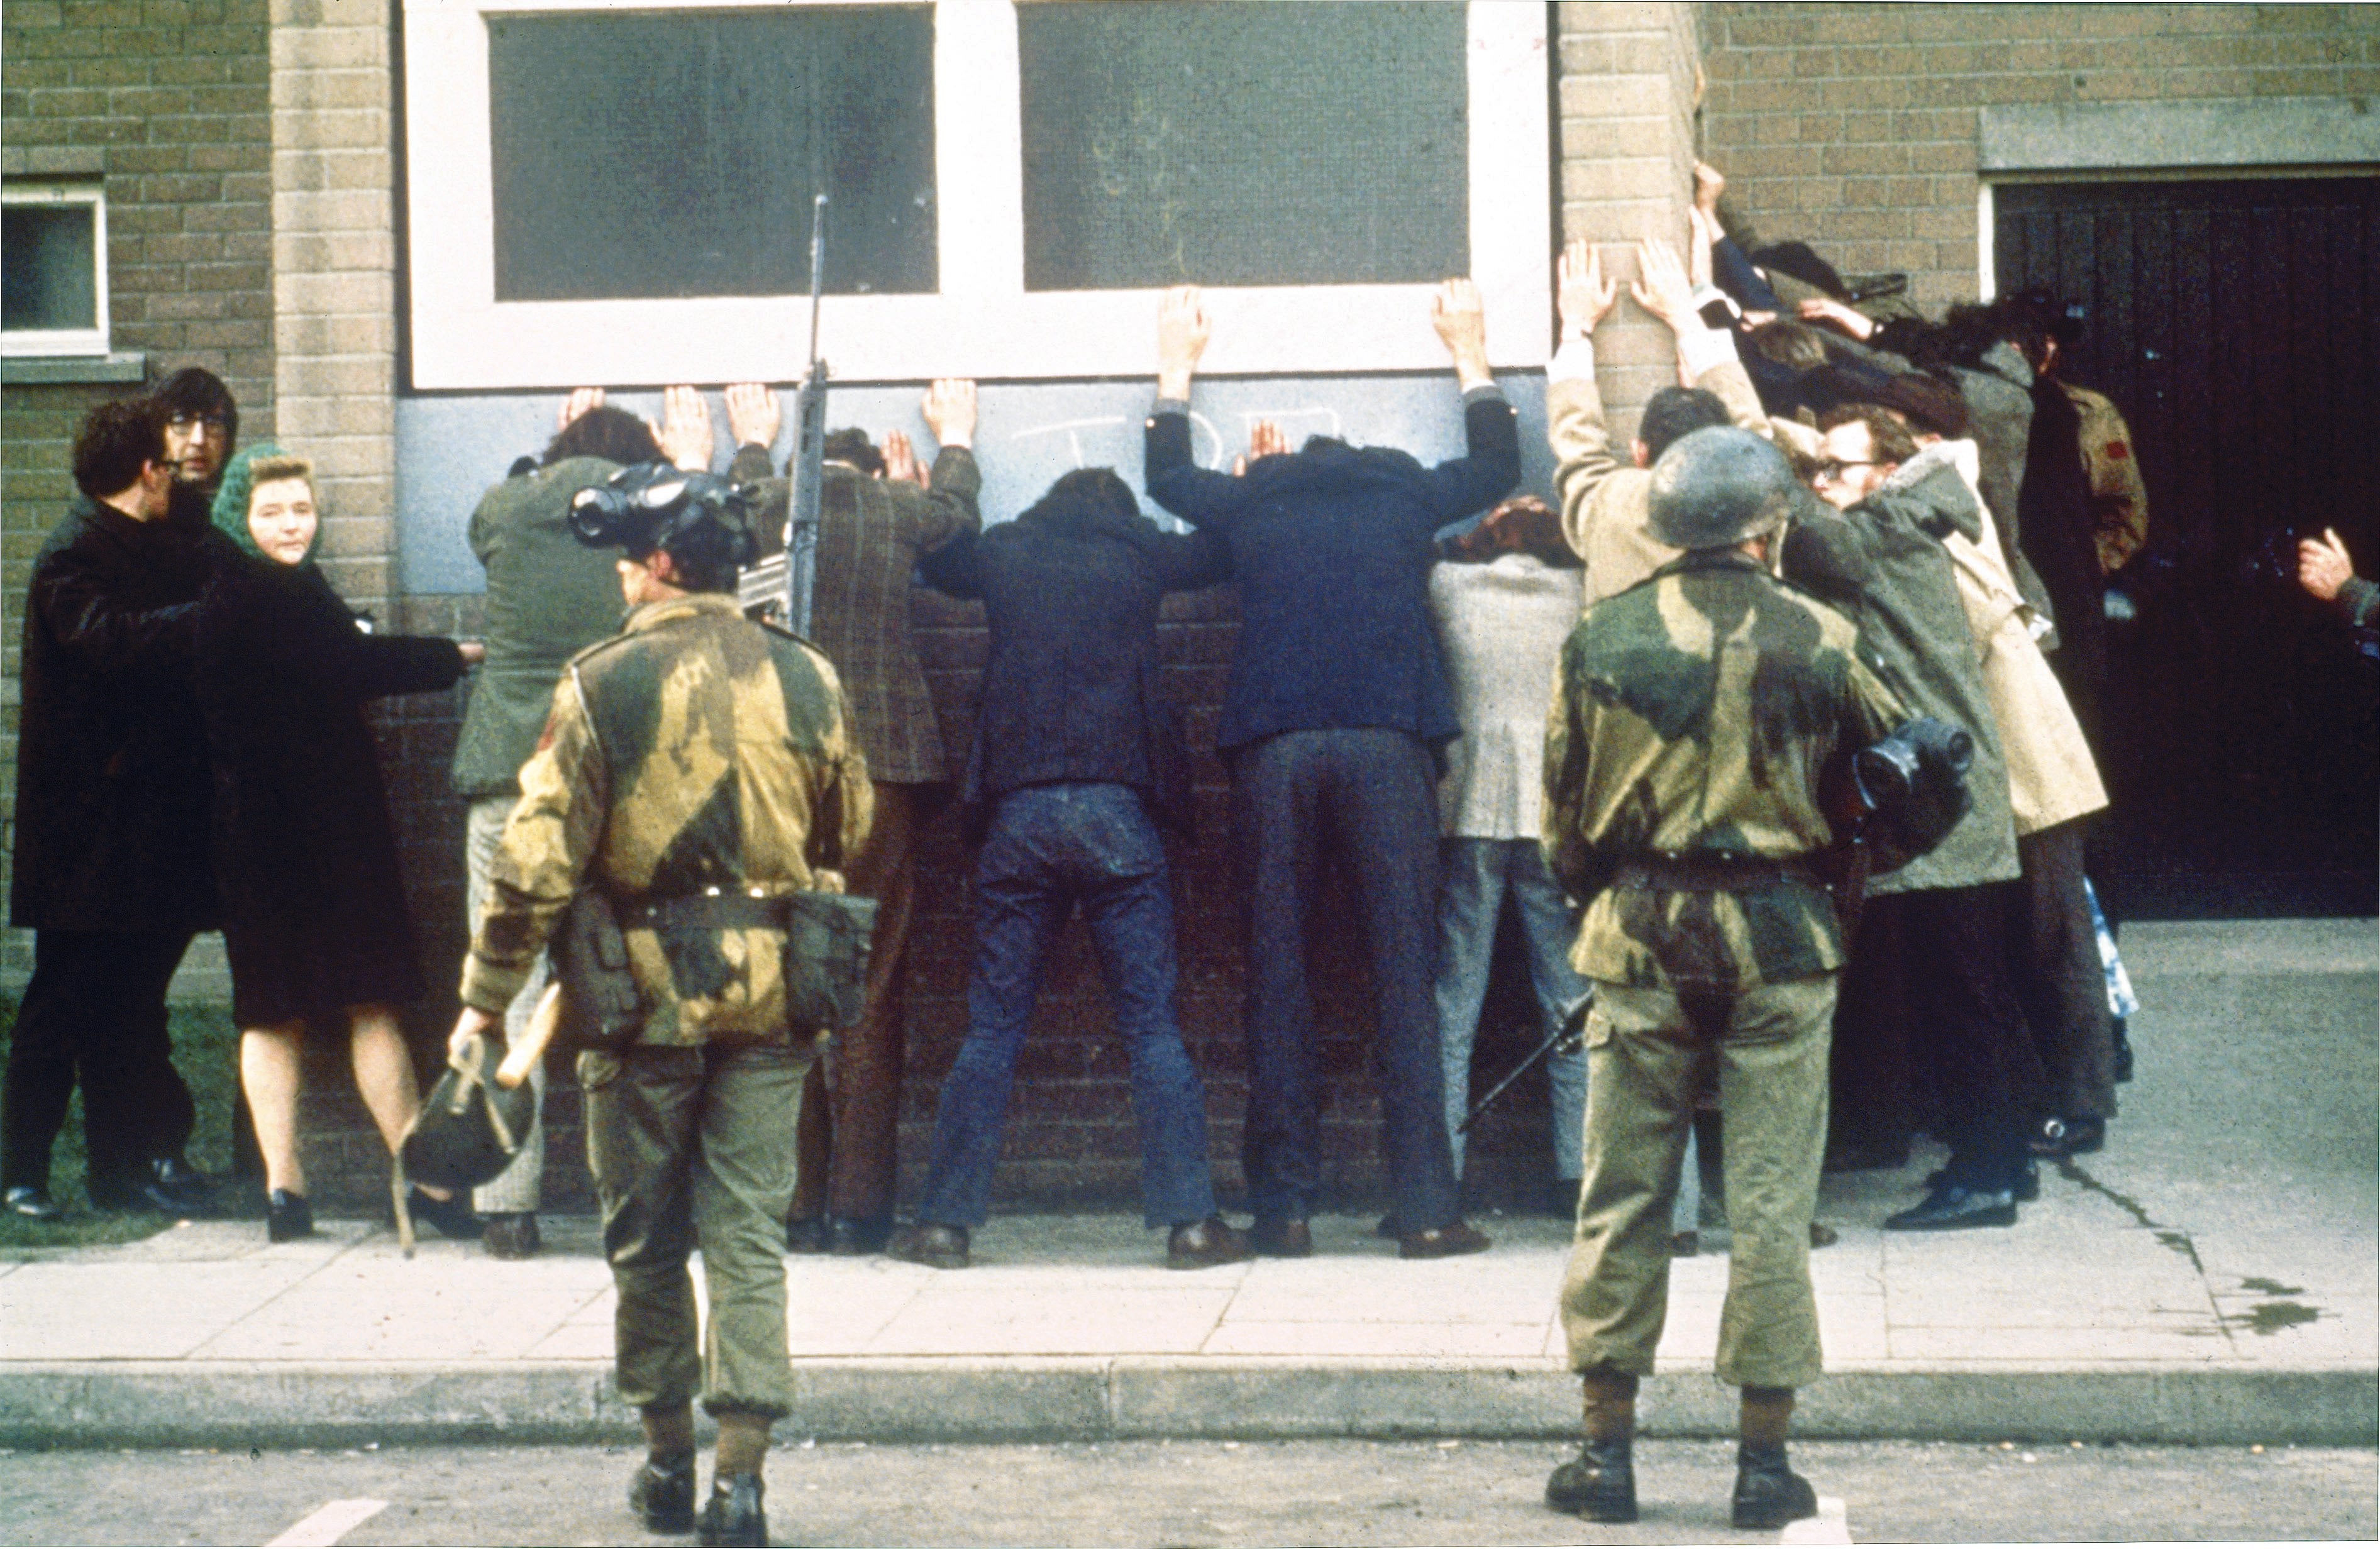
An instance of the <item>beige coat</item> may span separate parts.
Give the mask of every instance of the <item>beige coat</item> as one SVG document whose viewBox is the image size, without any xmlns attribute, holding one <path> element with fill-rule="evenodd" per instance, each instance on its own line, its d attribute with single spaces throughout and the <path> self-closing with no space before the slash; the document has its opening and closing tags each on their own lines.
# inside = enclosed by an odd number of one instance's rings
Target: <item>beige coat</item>
<svg viewBox="0 0 2380 1549">
<path fill-rule="evenodd" d="M 1954 532 L 1943 539 L 1981 660 L 1985 687 L 1998 727 L 2009 777 L 2011 815 L 2019 836 L 2033 833 L 2105 808 L 2107 798 L 2082 730 L 2037 642 L 2034 611 L 2024 601 L 2008 570 L 1988 507 L 1977 497 L 1983 527 L 1979 542 Z M 1948 461 L 1973 486 L 1974 444 L 1964 441 L 1938 443 L 1919 455 Z"/>
<path fill-rule="evenodd" d="M 1681 552 L 1652 539 L 1646 526 L 1650 472 L 1632 466 L 1625 445 L 1615 448 L 1593 373 L 1591 356 L 1573 344 L 1564 345 L 1548 369 L 1548 439 L 1558 463 L 1555 482 L 1566 539 L 1585 563 L 1584 603 L 1589 605 L 1634 587 Z M 1735 424 L 1767 437 L 1771 433 L 1749 377 L 1730 348 L 1711 348 L 1717 362 L 1702 366 L 1694 384 L 1720 397 Z"/>
</svg>

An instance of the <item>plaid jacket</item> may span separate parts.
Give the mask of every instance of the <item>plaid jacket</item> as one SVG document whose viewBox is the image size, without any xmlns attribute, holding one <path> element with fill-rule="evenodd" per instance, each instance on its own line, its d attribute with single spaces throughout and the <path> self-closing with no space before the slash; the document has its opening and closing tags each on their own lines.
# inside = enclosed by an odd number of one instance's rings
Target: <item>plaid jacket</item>
<svg viewBox="0 0 2380 1549">
<path fill-rule="evenodd" d="M 979 531 L 979 473 L 969 451 L 947 447 L 933 465 L 930 488 L 874 478 L 832 461 L 824 469 L 810 637 L 841 674 L 858 740 L 873 779 L 892 783 L 938 782 L 949 779 L 946 755 L 910 629 L 911 578 L 919 557 L 964 531 Z M 763 448 L 740 448 L 729 474 L 735 481 L 758 484 L 763 495 L 759 534 L 764 554 L 782 550 L 790 482 L 773 474 Z"/>
</svg>

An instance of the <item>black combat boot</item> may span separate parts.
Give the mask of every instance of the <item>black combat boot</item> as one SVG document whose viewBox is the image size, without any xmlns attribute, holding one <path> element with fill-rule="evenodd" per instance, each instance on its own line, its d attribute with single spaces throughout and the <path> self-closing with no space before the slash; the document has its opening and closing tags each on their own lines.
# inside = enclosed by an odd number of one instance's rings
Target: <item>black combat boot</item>
<svg viewBox="0 0 2380 1549">
<path fill-rule="evenodd" d="M 761 1475 L 758 1471 L 718 1477 L 697 1523 L 698 1542 L 702 1546 L 729 1546 L 733 1549 L 760 1549 L 768 1543 Z"/>
<path fill-rule="evenodd" d="M 1791 1522 L 1817 1515 L 1816 1498 L 1810 1483 L 1789 1468 L 1784 1445 L 1760 1446 L 1747 1443 L 1739 1446 L 1738 1470 L 1731 1503 L 1733 1527 L 1747 1531 L 1774 1531 Z"/>
<path fill-rule="evenodd" d="M 629 1505 L 648 1531 L 659 1534 L 683 1534 L 694 1529 L 695 1459 L 691 1451 L 667 1459 L 650 1457 L 633 1477 L 628 1495 Z"/>
<path fill-rule="evenodd" d="M 1552 1471 L 1546 1485 L 1546 1501 L 1550 1507 L 1597 1523 L 1630 1523 L 1637 1520 L 1638 1512 L 1633 1470 L 1632 1438 L 1624 1437 L 1614 1440 L 1584 1442 L 1579 1458 L 1561 1463 Z"/>
</svg>

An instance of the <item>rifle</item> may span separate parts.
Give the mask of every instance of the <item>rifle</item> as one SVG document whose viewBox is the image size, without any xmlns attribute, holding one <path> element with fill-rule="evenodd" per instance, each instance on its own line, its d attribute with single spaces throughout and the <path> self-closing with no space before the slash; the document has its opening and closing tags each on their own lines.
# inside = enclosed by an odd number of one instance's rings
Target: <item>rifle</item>
<svg viewBox="0 0 2380 1549">
<path fill-rule="evenodd" d="M 1457 1128 L 1456 1134 L 1468 1134 L 1484 1113 L 1531 1068 L 1554 1053 L 1568 1053 L 1583 1046 L 1585 1024 L 1595 999 L 1591 986 L 1588 993 L 1556 1029 L 1473 1106 L 1468 1115 Z"/>
<path fill-rule="evenodd" d="M 818 351 L 828 195 L 815 195 L 810 248 L 811 286 L 808 369 L 796 399 L 798 448 L 791 491 L 787 529 L 786 624 L 793 634 L 809 635 L 821 489 L 828 368 Z"/>
<path fill-rule="evenodd" d="M 821 493 L 828 368 L 819 354 L 820 326 L 828 195 L 815 195 L 810 246 L 810 319 L 808 367 L 796 397 L 796 452 L 792 467 L 783 553 L 744 570 L 739 578 L 739 604 L 747 615 L 777 612 L 787 629 L 807 638 L 810 627 Z"/>
</svg>

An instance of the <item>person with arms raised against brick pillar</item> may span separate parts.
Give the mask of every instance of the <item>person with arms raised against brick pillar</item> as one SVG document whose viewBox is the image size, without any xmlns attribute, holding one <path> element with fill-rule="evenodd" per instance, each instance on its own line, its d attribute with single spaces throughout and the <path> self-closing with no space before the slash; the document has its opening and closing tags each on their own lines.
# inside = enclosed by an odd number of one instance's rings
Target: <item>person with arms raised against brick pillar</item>
<svg viewBox="0 0 2380 1549">
<path fill-rule="evenodd" d="M 1326 843 L 1340 850 L 1353 871 L 1378 1000 L 1378 1047 L 1393 1228 L 1404 1258 L 1435 1258 L 1485 1250 L 1489 1240 L 1463 1220 L 1451 1154 L 1432 971 L 1436 956 L 1438 871 L 1437 752 L 1461 731 L 1427 604 L 1438 530 L 1489 506 L 1516 484 L 1521 467 L 1513 412 L 1488 370 L 1480 295 L 1469 279 L 1452 279 L 1434 297 L 1431 321 L 1453 359 L 1463 405 L 1468 454 L 1427 468 L 1405 452 L 1314 436 L 1299 450 L 1255 456 L 1241 475 L 1199 468 L 1192 460 L 1188 402 L 1194 372 L 1211 331 L 1196 286 L 1171 290 L 1160 304 L 1158 399 L 1146 429 L 1146 478 L 1155 501 L 1230 545 L 1243 617 L 1217 744 L 1232 772 L 1233 829 L 1246 913 L 1248 1104 L 1244 1146 L 1257 1252 L 1281 1257 L 1306 1255 L 1324 1175 L 1316 1130 L 1321 1082 L 1305 944 Z"/>
</svg>

